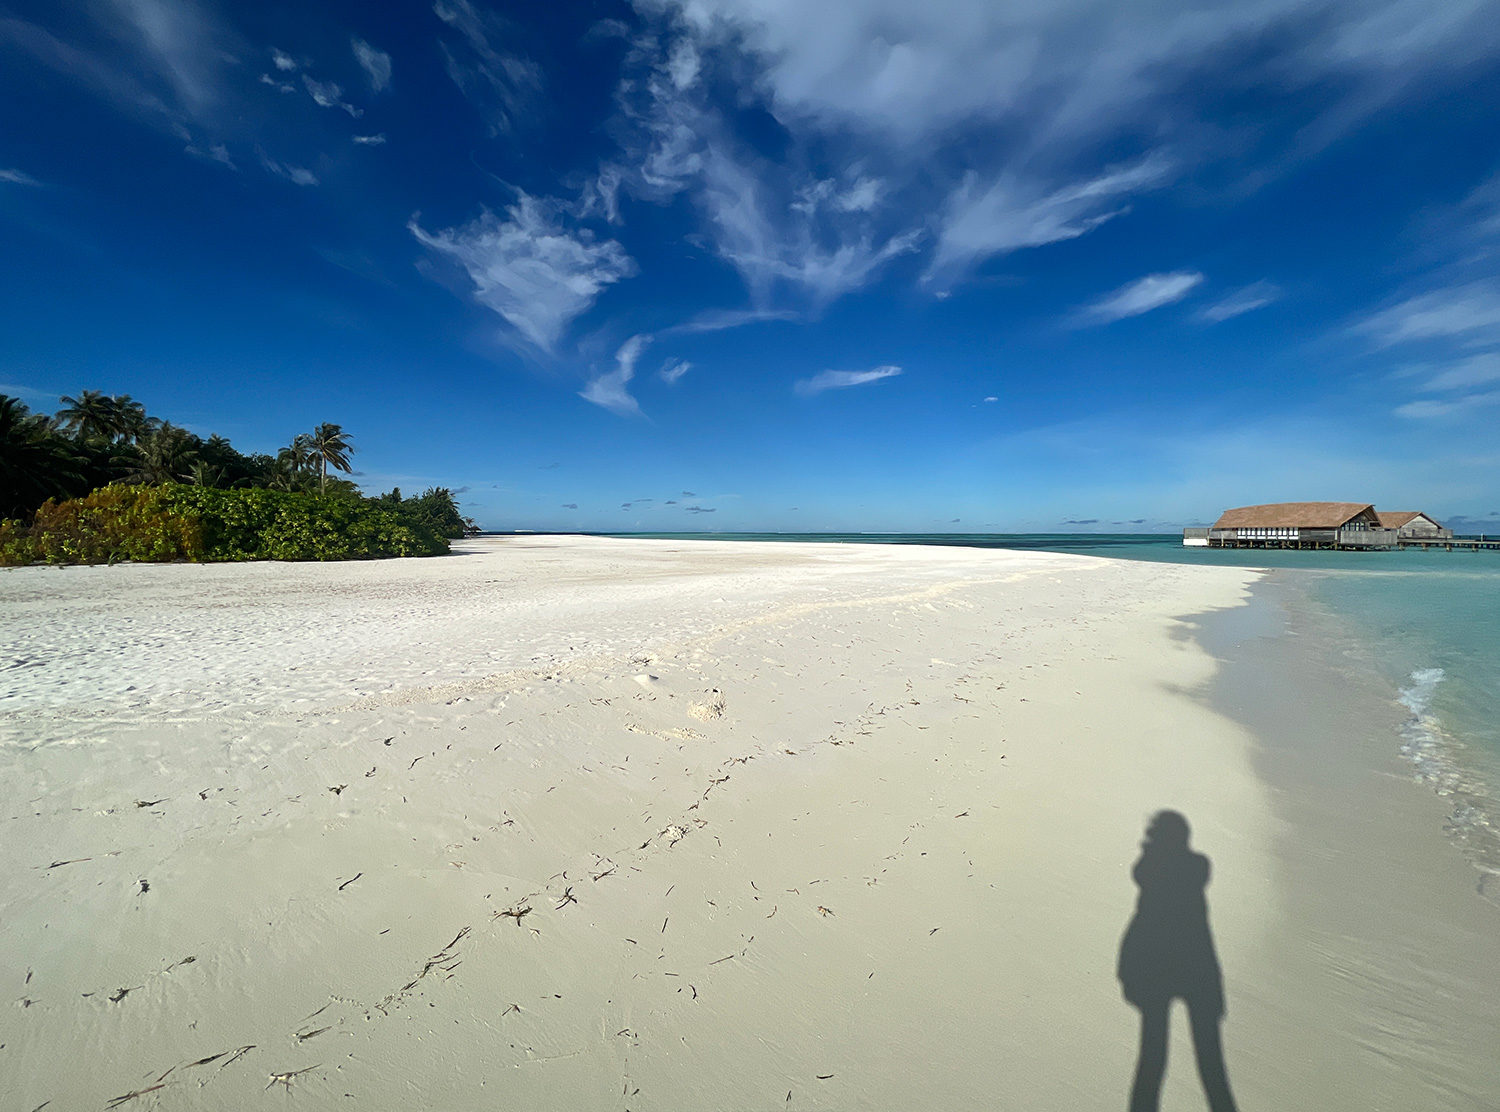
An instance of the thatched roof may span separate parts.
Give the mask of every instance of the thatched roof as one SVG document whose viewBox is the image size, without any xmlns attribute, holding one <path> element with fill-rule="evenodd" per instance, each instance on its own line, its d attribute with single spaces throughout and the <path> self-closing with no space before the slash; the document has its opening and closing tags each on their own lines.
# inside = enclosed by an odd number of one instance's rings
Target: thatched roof
<svg viewBox="0 0 1500 1112">
<path fill-rule="evenodd" d="M 1370 504 L 1336 502 L 1293 502 L 1249 506 L 1226 510 L 1214 525 L 1215 529 L 1244 528 L 1283 528 L 1336 529 L 1367 512 L 1373 518 L 1376 512 Z"/>
<path fill-rule="evenodd" d="M 1376 511 L 1382 527 L 1398 529 L 1407 525 L 1415 518 L 1423 517 L 1441 527 L 1439 523 L 1428 515 L 1419 511 Z"/>
</svg>

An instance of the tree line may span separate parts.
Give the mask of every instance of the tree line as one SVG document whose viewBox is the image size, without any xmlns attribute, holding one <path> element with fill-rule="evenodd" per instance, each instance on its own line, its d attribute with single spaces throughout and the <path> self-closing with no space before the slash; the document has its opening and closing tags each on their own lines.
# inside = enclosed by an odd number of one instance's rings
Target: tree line
<svg viewBox="0 0 1500 1112">
<path fill-rule="evenodd" d="M 55 415 L 35 414 L 17 398 L 0 394 L 0 542 L 9 546 L 0 562 L 93 562 L 97 559 L 189 558 L 220 559 L 264 558 L 323 559 L 365 555 L 418 555 L 477 529 L 447 488 L 434 487 L 415 497 L 403 497 L 398 488 L 370 499 L 337 473 L 349 474 L 355 446 L 340 424 L 321 423 L 274 454 L 243 454 L 221 435 L 203 437 L 147 413 L 143 404 L 128 396 L 83 389 L 76 397 L 64 396 Z M 130 544 L 112 546 L 100 537 L 119 534 L 121 519 L 174 513 L 173 525 L 140 526 Z M 253 535 L 242 526 L 249 521 L 261 522 L 261 533 L 282 529 L 292 541 Z M 146 543 L 146 536 L 188 536 L 187 547 Z M 369 538 L 352 545 L 341 533 Z"/>
</svg>

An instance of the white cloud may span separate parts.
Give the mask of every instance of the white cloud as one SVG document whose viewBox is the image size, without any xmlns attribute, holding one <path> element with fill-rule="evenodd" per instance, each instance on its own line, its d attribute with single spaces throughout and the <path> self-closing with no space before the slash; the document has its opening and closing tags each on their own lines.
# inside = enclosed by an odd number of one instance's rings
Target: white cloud
<svg viewBox="0 0 1500 1112">
<path fill-rule="evenodd" d="M 635 367 L 643 351 L 653 341 L 650 335 L 636 335 L 628 339 L 619 349 L 616 356 L 616 370 L 598 376 L 591 380 L 579 394 L 586 400 L 623 416 L 642 416 L 638 403 L 628 391 L 628 385 L 635 373 Z"/>
<path fill-rule="evenodd" d="M 473 283 L 475 299 L 504 318 L 530 343 L 549 353 L 570 323 L 589 308 L 607 287 L 636 273 L 636 265 L 616 240 L 598 241 L 588 230 L 563 227 L 563 205 L 518 191 L 519 200 L 507 209 L 504 221 L 487 211 L 466 225 L 433 233 L 425 232 L 414 219 L 407 226 L 420 243 L 461 265 Z"/>
<path fill-rule="evenodd" d="M 453 47 L 441 42 L 449 77 L 486 112 L 492 134 L 509 131 L 525 108 L 541 89 L 541 71 L 534 63 L 520 55 L 503 50 L 496 44 L 505 40 L 508 26 L 496 13 L 478 10 L 469 0 L 436 0 L 432 8 L 437 17 L 460 36 L 462 43 Z"/>
<path fill-rule="evenodd" d="M 715 332 L 737 328 L 750 324 L 773 321 L 790 321 L 799 319 L 799 314 L 790 310 L 758 309 L 732 310 L 711 309 L 701 312 L 689 320 L 662 330 L 663 334 L 694 334 Z"/>
<path fill-rule="evenodd" d="M 0 169 L 0 183 L 37 187 L 42 184 L 39 180 L 24 172 L 17 169 Z"/>
<path fill-rule="evenodd" d="M 673 14 L 704 44 L 736 44 L 759 61 L 761 83 L 778 119 L 889 135 L 897 145 L 930 147 L 957 124 L 1026 121 L 1039 147 L 1053 146 L 1062 138 L 1106 132 L 1147 114 L 1165 126 L 1174 122 L 1168 95 L 1193 82 L 1218 50 L 1257 47 L 1265 52 L 1264 71 L 1282 87 L 1310 85 L 1339 75 L 1353 99 L 1402 75 L 1444 68 L 1494 49 L 1500 32 L 1483 0 L 1455 0 L 1436 9 L 1426 0 L 1349 0 L 1310 19 L 1304 0 L 1254 0 L 1206 8 L 1135 0 L 846 0 L 836 6 L 781 0 L 635 0 L 644 12 Z"/>
<path fill-rule="evenodd" d="M 986 185 L 972 172 L 949 198 L 940 222 L 938 246 L 925 278 L 940 284 L 960 276 L 985 258 L 1080 237 L 1129 210 L 1125 197 L 1165 184 L 1172 168 L 1164 156 L 1152 155 L 1125 166 L 1111 167 L 1094 178 L 1051 189 L 1041 189 L 1035 181 L 1008 172 Z"/>
<path fill-rule="evenodd" d="M 1413 342 L 1446 340 L 1470 345 L 1500 342 L 1500 285 L 1485 281 L 1477 281 L 1466 285 L 1450 287 L 1415 296 L 1373 315 L 1356 326 L 1357 330 L 1371 336 L 1376 344 L 1383 347 Z"/>
<path fill-rule="evenodd" d="M 387 140 L 383 133 L 369 135 L 356 135 L 352 137 L 352 141 L 357 145 L 376 146 L 385 144 Z"/>
<path fill-rule="evenodd" d="M 1127 284 L 1101 300 L 1087 307 L 1079 315 L 1078 324 L 1106 324 L 1142 314 L 1182 300 L 1205 279 L 1201 273 L 1188 271 L 1148 275 Z"/>
<path fill-rule="evenodd" d="M 1279 299 L 1281 295 L 1280 289 L 1270 282 L 1260 281 L 1242 288 L 1201 310 L 1198 317 L 1209 323 L 1218 323 L 1267 306 Z"/>
<path fill-rule="evenodd" d="M 1423 384 L 1423 389 L 1436 392 L 1464 389 L 1500 381 L 1500 353 L 1486 353 L 1462 359 L 1430 374 Z"/>
<path fill-rule="evenodd" d="M 676 384 L 683 376 L 693 369 L 693 364 L 689 361 L 673 358 L 667 360 L 658 372 L 659 377 L 665 382 L 670 385 Z"/>
<path fill-rule="evenodd" d="M 999 400 L 998 396 L 987 396 L 982 399 L 986 403 L 997 403 Z"/>
<path fill-rule="evenodd" d="M 1420 399 L 1398 406 L 1394 411 L 1397 416 L 1412 419 L 1430 419 L 1470 413 L 1477 409 L 1500 404 L 1500 389 L 1469 394 L 1461 397 L 1441 399 Z"/>
<path fill-rule="evenodd" d="M 303 84 L 311 98 L 321 107 L 342 109 L 355 119 L 360 118 L 363 114 L 363 110 L 343 100 L 343 90 L 337 83 L 319 81 L 306 74 L 302 75 Z"/>
<path fill-rule="evenodd" d="M 860 229 L 846 228 L 841 236 L 803 214 L 778 220 L 770 215 L 776 209 L 765 199 L 766 184 L 750 167 L 719 148 L 710 148 L 697 202 L 712 227 L 715 251 L 739 271 L 754 301 L 767 302 L 779 284 L 788 284 L 820 307 L 866 284 L 887 261 L 916 249 L 923 233 L 908 231 L 882 239 Z"/>
<path fill-rule="evenodd" d="M 300 186 L 315 186 L 319 184 L 319 180 L 314 173 L 304 167 L 282 163 L 262 154 L 261 161 L 265 169 Z"/>
<path fill-rule="evenodd" d="M 372 91 L 378 93 L 389 87 L 392 72 L 390 55 L 377 49 L 358 37 L 351 39 L 351 48 L 356 59 L 367 75 Z"/>
<path fill-rule="evenodd" d="M 276 69 L 282 72 L 293 72 L 298 68 L 298 64 L 291 56 L 280 50 L 272 48 L 272 60 Z"/>
<path fill-rule="evenodd" d="M 294 93 L 296 90 L 294 85 L 288 82 L 281 81 L 269 74 L 264 73 L 259 76 L 260 83 L 264 84 L 284 94 Z"/>
<path fill-rule="evenodd" d="M 863 385 L 902 374 L 902 367 L 891 365 L 886 365 L 865 371 L 826 370 L 810 378 L 798 381 L 794 388 L 797 393 L 806 396 L 814 395 L 832 389 L 839 389 Z"/>
</svg>

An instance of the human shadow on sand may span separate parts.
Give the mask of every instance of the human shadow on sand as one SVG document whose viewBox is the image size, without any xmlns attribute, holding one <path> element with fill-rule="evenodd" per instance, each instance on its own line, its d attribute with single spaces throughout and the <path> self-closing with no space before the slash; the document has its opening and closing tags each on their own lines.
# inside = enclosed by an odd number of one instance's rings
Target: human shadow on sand
<svg viewBox="0 0 1500 1112">
<path fill-rule="evenodd" d="M 1211 1112 L 1235 1112 L 1221 1045 L 1220 1027 L 1225 1011 L 1222 977 L 1208 920 L 1205 892 L 1210 873 L 1210 859 L 1189 848 L 1189 823 L 1176 811 L 1161 811 L 1151 818 L 1132 876 L 1140 891 L 1136 910 L 1121 943 L 1118 971 L 1125 999 L 1141 1011 L 1141 1039 L 1137 1069 L 1130 1094 L 1129 1112 L 1157 1112 L 1166 1067 L 1170 1004 L 1180 998 L 1187 1006 L 1198 1070 Z"/>
</svg>

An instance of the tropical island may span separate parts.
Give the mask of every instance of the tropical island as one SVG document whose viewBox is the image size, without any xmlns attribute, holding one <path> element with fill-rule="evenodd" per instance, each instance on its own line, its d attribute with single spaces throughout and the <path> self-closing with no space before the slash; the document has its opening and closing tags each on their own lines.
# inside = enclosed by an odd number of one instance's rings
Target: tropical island
<svg viewBox="0 0 1500 1112">
<path fill-rule="evenodd" d="M 33 413 L 17 398 L 0 394 L 0 565 L 187 561 L 338 560 L 447 554 L 450 541 L 476 530 L 461 514 L 451 489 L 436 486 L 408 499 L 398 488 L 371 498 L 337 473 L 352 473 L 353 438 L 336 423 L 321 423 L 274 454 L 243 454 L 221 435 L 202 437 L 149 413 L 132 397 L 84 389 L 52 416 Z"/>
</svg>

